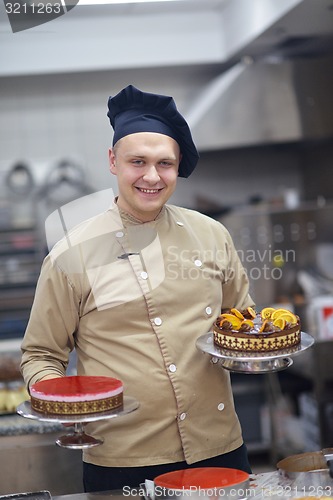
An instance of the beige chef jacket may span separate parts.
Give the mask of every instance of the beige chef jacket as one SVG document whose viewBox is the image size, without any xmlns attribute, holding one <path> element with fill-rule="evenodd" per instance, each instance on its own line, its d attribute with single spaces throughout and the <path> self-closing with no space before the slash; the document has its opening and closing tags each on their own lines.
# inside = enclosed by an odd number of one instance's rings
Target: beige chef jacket
<svg viewBox="0 0 333 500">
<path fill-rule="evenodd" d="M 141 403 L 137 410 L 127 415 L 87 424 L 87 433 L 104 438 L 105 444 L 83 451 L 83 461 L 104 466 L 145 466 L 186 460 L 189 464 L 234 450 L 242 444 L 241 429 L 234 407 L 229 374 L 210 357 L 196 349 L 196 339 L 209 331 L 222 308 L 236 307 L 242 309 L 253 304 L 248 292 L 248 279 L 241 265 L 228 232 L 219 222 L 192 210 L 166 205 L 154 222 L 143 223 L 122 212 L 113 204 L 109 210 L 75 227 L 53 248 L 43 263 L 29 322 L 22 345 L 22 371 L 28 386 L 48 374 L 65 375 L 69 353 L 75 347 L 77 355 L 77 371 L 79 375 L 95 375 L 116 377 L 124 382 L 124 395 L 133 397 Z"/>
</svg>

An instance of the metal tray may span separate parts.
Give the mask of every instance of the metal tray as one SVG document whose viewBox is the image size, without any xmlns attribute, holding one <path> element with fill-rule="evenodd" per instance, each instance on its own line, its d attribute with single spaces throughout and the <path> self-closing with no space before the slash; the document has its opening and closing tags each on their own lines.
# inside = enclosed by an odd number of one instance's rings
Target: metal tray
<svg viewBox="0 0 333 500">
<path fill-rule="evenodd" d="M 292 365 L 293 361 L 291 357 L 301 353 L 313 345 L 314 341 L 313 337 L 305 332 L 301 332 L 301 341 L 299 345 L 289 348 L 277 351 L 273 351 L 266 353 L 252 353 L 223 349 L 214 344 L 213 337 L 213 333 L 210 332 L 197 339 L 196 345 L 199 350 L 210 355 L 218 360 L 225 369 L 235 372 L 254 374 L 269 373 L 279 371 L 287 368 Z"/>
</svg>

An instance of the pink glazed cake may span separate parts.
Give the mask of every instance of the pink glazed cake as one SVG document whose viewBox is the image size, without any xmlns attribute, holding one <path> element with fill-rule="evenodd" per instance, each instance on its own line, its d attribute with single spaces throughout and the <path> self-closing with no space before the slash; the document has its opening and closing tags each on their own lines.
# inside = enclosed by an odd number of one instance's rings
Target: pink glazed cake
<svg viewBox="0 0 333 500">
<path fill-rule="evenodd" d="M 34 384 L 30 387 L 31 405 L 32 409 L 45 414 L 66 415 L 79 415 L 107 411 L 123 406 L 123 385 L 121 381 L 115 378 L 100 376 L 69 376 L 66 377 L 43 380 Z"/>
</svg>

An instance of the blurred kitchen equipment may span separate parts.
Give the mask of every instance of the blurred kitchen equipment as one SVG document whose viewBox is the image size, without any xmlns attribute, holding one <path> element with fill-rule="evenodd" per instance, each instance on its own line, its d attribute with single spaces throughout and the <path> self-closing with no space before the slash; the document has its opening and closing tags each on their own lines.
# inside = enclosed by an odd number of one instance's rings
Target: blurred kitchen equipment
<svg viewBox="0 0 333 500">
<path fill-rule="evenodd" d="M 26 492 L 3 495 L 0 496 L 0 500 L 51 500 L 51 495 L 49 491 L 47 490 L 40 490 L 42 491 L 32 492 Z"/>
<path fill-rule="evenodd" d="M 277 468 L 283 474 L 287 472 L 288 478 L 293 478 L 297 477 L 298 473 L 303 472 L 307 472 L 317 470 L 328 470 L 327 464 L 324 456 L 321 450 L 314 452 L 310 452 L 292 455 L 281 460 L 277 463 Z"/>
<path fill-rule="evenodd" d="M 333 448 L 326 448 L 322 450 L 322 452 L 324 456 L 326 461 L 329 468 L 331 478 L 333 478 Z"/>
<path fill-rule="evenodd" d="M 92 192 L 92 188 L 86 183 L 86 177 L 84 169 L 76 163 L 70 160 L 64 159 L 51 168 L 47 174 L 44 182 L 37 194 L 39 199 L 43 199 L 48 204 L 59 206 L 65 203 L 81 196 Z"/>
<path fill-rule="evenodd" d="M 329 243 L 322 243 L 317 246 L 316 262 L 318 270 L 323 277 L 333 280 L 333 242 Z"/>
<path fill-rule="evenodd" d="M 333 454 L 333 447 L 325 450 L 314 452 L 309 452 L 290 456 L 281 460 L 277 464 L 277 466 L 280 477 L 284 480 L 292 481 L 292 486 L 295 487 L 306 488 L 310 486 L 331 487 L 333 486 L 333 480 L 326 458 L 332 456 L 325 452 L 330 449 Z"/>
<path fill-rule="evenodd" d="M 321 295 L 311 299 L 307 308 L 307 323 L 310 330 L 316 338 L 318 340 L 333 340 L 333 295 Z"/>
<path fill-rule="evenodd" d="M 33 195 L 35 191 L 35 181 L 31 167 L 23 162 L 17 162 L 9 169 L 5 176 L 5 186 L 6 190 L 5 194 L 5 198 L 9 204 L 9 218 L 6 223 L 16 227 L 30 227 L 34 225 L 35 209 L 33 199 Z"/>
<path fill-rule="evenodd" d="M 297 58 L 275 57 L 271 49 L 267 58 L 255 57 L 252 64 L 235 59 L 231 65 L 207 84 L 192 105 L 186 116 L 191 128 L 196 144 L 200 151 L 215 150 L 254 144 L 268 144 L 301 140 L 332 137 L 333 128 L 331 91 L 333 79 L 332 65 L 329 57 L 307 58 Z M 290 45 L 298 45 L 299 40 L 289 40 Z M 317 75 L 321 75 L 319 84 Z M 252 50 L 250 45 L 246 50 Z M 313 4 L 322 2 L 308 2 Z"/>
<path fill-rule="evenodd" d="M 300 202 L 300 196 L 299 191 L 295 188 L 285 188 L 283 191 L 283 198 L 285 206 L 288 209 L 295 209 L 299 206 Z"/>
<path fill-rule="evenodd" d="M 20 357 L 18 353 L 13 354 L 8 353 L 4 354 L 0 354 L 0 415 L 16 413 L 16 407 L 21 403 L 26 400 L 29 396 L 26 390 L 25 385 L 20 370 Z"/>
<path fill-rule="evenodd" d="M 25 195 L 30 194 L 34 187 L 34 181 L 32 173 L 30 168 L 24 162 L 19 162 L 12 167 L 7 174 L 6 179 L 6 184 L 8 189 L 12 192 L 19 195 Z"/>
<path fill-rule="evenodd" d="M 331 284 L 333 291 L 333 283 L 330 278 L 332 266 L 330 246 L 333 240 L 333 204 L 319 207 L 314 203 L 300 205 L 296 210 L 277 209 L 262 207 L 249 207 L 218 217 L 231 233 L 239 256 L 248 274 L 251 286 L 251 292 L 258 307 L 269 305 L 279 302 L 286 302 L 296 303 L 295 298 L 303 295 L 304 291 L 298 279 L 299 273 L 305 271 L 310 275 L 318 278 L 321 283 Z M 322 270 L 327 270 L 324 276 Z"/>
</svg>

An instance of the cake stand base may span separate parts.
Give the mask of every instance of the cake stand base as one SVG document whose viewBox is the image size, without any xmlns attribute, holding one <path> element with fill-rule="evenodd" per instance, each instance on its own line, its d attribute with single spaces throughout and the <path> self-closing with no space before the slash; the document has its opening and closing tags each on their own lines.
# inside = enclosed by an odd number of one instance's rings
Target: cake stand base
<svg viewBox="0 0 333 500">
<path fill-rule="evenodd" d="M 101 420 L 110 419 L 123 416 L 138 409 L 139 403 L 135 398 L 128 396 L 124 396 L 123 402 L 123 406 L 112 410 L 96 413 L 81 415 L 66 415 L 42 414 L 32 409 L 30 401 L 26 401 L 20 404 L 17 409 L 17 413 L 23 417 L 44 422 L 54 422 L 68 424 L 74 426 L 74 432 L 60 436 L 56 441 L 57 445 L 64 448 L 77 449 L 89 448 L 103 444 L 104 440 L 101 438 L 95 438 L 89 435 L 84 432 L 84 423 L 95 422 Z"/>
<path fill-rule="evenodd" d="M 262 361 L 252 361 L 248 364 L 242 361 L 231 359 L 226 359 L 220 360 L 220 364 L 226 369 L 233 372 L 240 373 L 249 373 L 256 374 L 271 373 L 283 370 L 290 367 L 293 363 L 293 359 L 287 357 L 280 359 L 274 359 Z"/>
<path fill-rule="evenodd" d="M 74 426 L 74 432 L 66 434 L 61 436 L 55 441 L 57 445 L 64 448 L 73 449 L 81 449 L 94 447 L 103 444 L 104 439 L 100 438 L 95 438 L 89 435 L 84 432 L 82 423 L 76 423 Z"/>
</svg>

